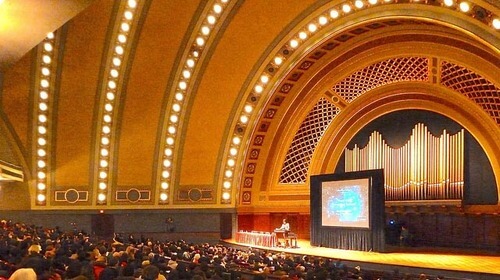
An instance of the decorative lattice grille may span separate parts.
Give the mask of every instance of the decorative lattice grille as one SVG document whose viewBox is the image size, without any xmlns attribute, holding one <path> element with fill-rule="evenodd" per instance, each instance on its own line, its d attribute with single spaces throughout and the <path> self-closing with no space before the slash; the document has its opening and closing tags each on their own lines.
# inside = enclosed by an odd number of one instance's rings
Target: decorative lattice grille
<svg viewBox="0 0 500 280">
<path fill-rule="evenodd" d="M 473 101 L 480 106 L 500 125 L 500 89 L 489 81 L 478 74 L 473 72 L 470 70 L 458 65 L 444 61 L 441 63 L 441 84 L 445 86 L 461 93 Z"/>
<path fill-rule="evenodd" d="M 381 86 L 392 83 L 404 81 L 428 81 L 428 59 L 424 57 L 405 57 L 401 58 L 395 58 L 379 62 L 354 73 L 335 85 L 333 90 L 349 103 L 366 92 Z"/>
<path fill-rule="evenodd" d="M 279 183 L 306 183 L 307 174 L 312 156 L 317 144 L 333 119 L 338 114 L 340 110 L 327 100 L 325 98 L 321 98 L 304 120 L 301 125 L 294 138 L 288 151 L 282 168 Z"/>
</svg>

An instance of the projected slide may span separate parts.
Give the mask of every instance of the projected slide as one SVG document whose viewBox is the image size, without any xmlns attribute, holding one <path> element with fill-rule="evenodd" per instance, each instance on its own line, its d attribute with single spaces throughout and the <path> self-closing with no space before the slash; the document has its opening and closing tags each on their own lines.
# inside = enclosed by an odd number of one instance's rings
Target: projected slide
<svg viewBox="0 0 500 280">
<path fill-rule="evenodd" d="M 369 217 L 369 179 L 364 179 L 333 181 L 328 181 L 322 182 L 321 192 L 322 206 L 322 226 L 350 227 L 363 228 L 369 228 Z"/>
</svg>

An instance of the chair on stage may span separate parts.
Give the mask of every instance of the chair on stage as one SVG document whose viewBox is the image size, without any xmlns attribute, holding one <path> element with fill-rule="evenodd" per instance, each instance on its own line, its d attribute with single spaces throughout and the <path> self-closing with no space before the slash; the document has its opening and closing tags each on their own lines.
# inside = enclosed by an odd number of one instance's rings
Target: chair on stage
<svg viewBox="0 0 500 280">
<path fill-rule="evenodd" d="M 290 244 L 291 248 L 298 248 L 298 243 L 297 241 L 298 237 L 296 233 L 292 232 L 288 232 L 287 237 L 290 240 Z"/>
</svg>

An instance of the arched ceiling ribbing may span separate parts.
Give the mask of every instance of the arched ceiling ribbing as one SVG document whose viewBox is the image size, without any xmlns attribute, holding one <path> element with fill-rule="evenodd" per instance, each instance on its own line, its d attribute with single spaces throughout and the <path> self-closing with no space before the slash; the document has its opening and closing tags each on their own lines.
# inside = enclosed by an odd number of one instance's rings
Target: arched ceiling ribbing
<svg viewBox="0 0 500 280">
<path fill-rule="evenodd" d="M 193 1 L 93 1 L 88 8 L 58 29 L 3 74 L 2 93 L 3 130 L 7 133 L 26 175 L 33 209 L 109 208 L 154 209 L 259 207 L 263 205 L 271 210 L 277 197 L 280 204 L 303 204 L 308 194 L 304 186 L 289 189 L 279 187 L 279 180 L 286 154 L 299 128 L 319 100 L 334 108 L 333 122 L 348 119 L 347 113 L 352 97 L 343 96 L 336 87 L 350 75 L 377 63 L 413 57 L 426 59 L 434 66 L 456 65 L 498 88 L 498 80 L 499 32 L 492 26 L 499 13 L 499 7 L 488 1 L 479 1 L 472 5 L 470 12 L 462 12 L 457 1 L 450 6 L 440 1 L 285 1 L 241 1 L 219 0 Z M 499 100 L 486 101 L 473 93 L 463 92 L 471 104 L 482 106 L 478 113 L 492 117 L 487 121 L 495 124 Z M 463 87 L 451 80 L 443 87 L 459 93 Z M 453 50 L 463 48 L 460 54 L 471 53 L 472 57 L 452 56 Z M 306 172 L 325 169 L 317 161 Z M 337 149 L 317 140 L 318 149 Z M 479 58 L 488 63 L 474 62 L 471 57 Z M 491 146 L 489 152 L 498 153 L 498 147 Z M 492 142 L 493 138 L 484 135 L 484 142 Z M 314 160 L 315 148 L 307 158 Z M 312 120 L 326 121 L 322 118 L 308 117 Z M 425 74 L 435 75 L 430 67 Z M 416 79 L 415 84 L 429 82 Z M 357 87 L 346 82 L 344 87 Z"/>
</svg>

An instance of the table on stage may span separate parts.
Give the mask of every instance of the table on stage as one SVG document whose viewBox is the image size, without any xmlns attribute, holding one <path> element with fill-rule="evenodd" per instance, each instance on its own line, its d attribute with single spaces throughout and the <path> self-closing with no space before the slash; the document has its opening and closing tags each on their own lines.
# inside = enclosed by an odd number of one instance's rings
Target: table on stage
<svg viewBox="0 0 500 280">
<path fill-rule="evenodd" d="M 259 246 L 266 247 L 275 247 L 276 245 L 276 235 L 275 233 L 263 232 L 252 231 L 250 232 L 240 231 L 236 233 L 236 240 L 238 243 L 242 243 Z"/>
<path fill-rule="evenodd" d="M 292 248 L 296 248 L 298 247 L 297 240 L 297 236 L 294 232 L 279 229 L 275 229 L 274 232 L 277 235 L 276 240 L 278 245 L 286 248 L 290 247 Z M 284 240 L 282 244 L 280 242 L 280 238 Z"/>
</svg>

